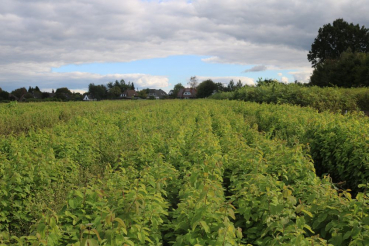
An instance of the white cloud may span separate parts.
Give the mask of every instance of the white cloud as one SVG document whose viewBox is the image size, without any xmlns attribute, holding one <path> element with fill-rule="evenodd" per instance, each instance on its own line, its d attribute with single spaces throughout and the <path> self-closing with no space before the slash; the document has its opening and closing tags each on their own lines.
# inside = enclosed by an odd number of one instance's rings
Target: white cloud
<svg viewBox="0 0 369 246">
<path fill-rule="evenodd" d="M 281 80 L 283 83 L 288 83 L 289 81 L 287 77 L 282 77 Z"/>
<path fill-rule="evenodd" d="M 169 77 L 146 74 L 114 74 L 102 75 L 93 73 L 77 72 L 60 73 L 56 72 L 51 72 L 51 69 L 46 69 L 46 67 L 51 67 L 52 64 L 43 64 L 43 66 L 35 66 L 31 63 L 22 63 L 15 67 L 13 64 L 4 66 L 0 68 L 0 74 L 3 74 L 0 78 L 0 87 L 6 90 L 10 91 L 14 89 L 14 86 L 8 82 L 14 78 L 17 78 L 19 84 L 23 87 L 25 81 L 32 86 L 38 86 L 43 91 L 50 91 L 57 88 L 63 87 L 67 87 L 74 91 L 86 91 L 88 86 L 90 83 L 99 84 L 105 84 L 110 81 L 120 80 L 123 79 L 127 82 L 134 82 L 135 87 L 144 88 L 150 87 L 151 88 L 163 88 L 169 86 Z"/>
<path fill-rule="evenodd" d="M 282 77 L 280 76 L 284 75 L 282 73 L 278 73 L 278 76 Z"/>
<path fill-rule="evenodd" d="M 299 82 L 308 83 L 313 70 L 312 68 L 309 68 L 294 72 L 289 72 L 294 78 L 294 80 L 297 80 Z"/>
</svg>

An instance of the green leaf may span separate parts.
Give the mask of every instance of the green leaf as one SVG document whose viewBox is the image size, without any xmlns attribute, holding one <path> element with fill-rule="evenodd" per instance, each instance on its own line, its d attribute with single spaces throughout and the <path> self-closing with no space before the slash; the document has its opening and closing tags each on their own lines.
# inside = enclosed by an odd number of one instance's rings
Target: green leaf
<svg viewBox="0 0 369 246">
<path fill-rule="evenodd" d="M 204 229 L 206 233 L 210 233 L 210 231 L 209 227 L 205 221 L 200 221 L 200 223 Z"/>
<path fill-rule="evenodd" d="M 115 218 L 114 221 L 117 221 L 121 227 L 122 226 L 124 228 L 126 228 L 126 226 L 123 220 L 119 218 Z"/>
<path fill-rule="evenodd" d="M 303 227 L 307 229 L 312 233 L 314 233 L 314 232 L 309 225 L 305 224 Z"/>
<path fill-rule="evenodd" d="M 313 217 L 312 213 L 304 209 L 303 209 L 300 211 L 307 215 L 311 217 L 312 219 Z"/>
<path fill-rule="evenodd" d="M 352 231 L 348 231 L 344 234 L 343 239 L 344 240 L 348 239 L 351 235 Z"/>
</svg>

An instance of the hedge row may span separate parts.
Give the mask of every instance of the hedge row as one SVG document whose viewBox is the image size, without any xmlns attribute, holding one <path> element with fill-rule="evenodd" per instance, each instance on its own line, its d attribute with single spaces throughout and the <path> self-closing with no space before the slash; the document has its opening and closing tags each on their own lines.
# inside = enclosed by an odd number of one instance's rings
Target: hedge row
<svg viewBox="0 0 369 246">
<path fill-rule="evenodd" d="M 247 86 L 233 92 L 227 92 L 217 93 L 210 97 L 213 99 L 223 99 L 247 101 L 261 103 L 290 104 L 304 106 L 308 106 L 316 109 L 321 112 L 322 111 L 344 112 L 347 110 L 360 110 L 365 111 L 369 110 L 369 88 L 335 88 L 331 87 L 323 88 L 315 86 L 308 87 L 297 84 L 285 84 L 276 82 L 256 87 L 251 87 Z"/>
</svg>

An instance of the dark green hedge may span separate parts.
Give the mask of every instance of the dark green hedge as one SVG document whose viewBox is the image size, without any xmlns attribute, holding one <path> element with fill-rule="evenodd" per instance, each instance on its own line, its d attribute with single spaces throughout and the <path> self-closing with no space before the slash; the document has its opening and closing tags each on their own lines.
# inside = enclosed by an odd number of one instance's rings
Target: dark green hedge
<svg viewBox="0 0 369 246">
<path fill-rule="evenodd" d="M 304 86 L 297 84 L 272 83 L 256 87 L 251 87 L 247 86 L 233 92 L 227 92 L 217 93 L 210 97 L 213 99 L 220 99 L 239 100 L 262 103 L 287 104 L 305 106 L 309 106 L 320 111 L 335 111 L 333 112 L 349 110 L 369 110 L 369 88 L 341 88 L 329 87 L 323 88 L 315 86 Z"/>
</svg>

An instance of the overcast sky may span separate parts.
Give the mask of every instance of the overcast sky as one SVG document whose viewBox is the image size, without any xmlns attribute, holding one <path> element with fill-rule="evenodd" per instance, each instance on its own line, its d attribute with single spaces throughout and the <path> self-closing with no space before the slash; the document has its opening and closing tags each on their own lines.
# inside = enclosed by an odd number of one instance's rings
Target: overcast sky
<svg viewBox="0 0 369 246">
<path fill-rule="evenodd" d="M 39 86 L 42 91 L 65 87 L 78 91 L 86 91 L 89 83 L 100 84 L 122 79 L 134 82 L 138 88 L 161 88 L 168 91 L 177 83 L 186 84 L 191 76 L 196 76 L 201 80 L 210 78 L 217 82 L 228 82 L 232 78 L 248 84 L 254 83 L 259 77 L 274 78 L 287 82 L 297 80 L 307 82 L 312 70 L 306 56 L 320 27 L 338 18 L 369 27 L 369 0 L 263 0 L 161 0 L 8 0 L 0 0 L 0 87 L 9 91 L 20 87 Z"/>
</svg>

